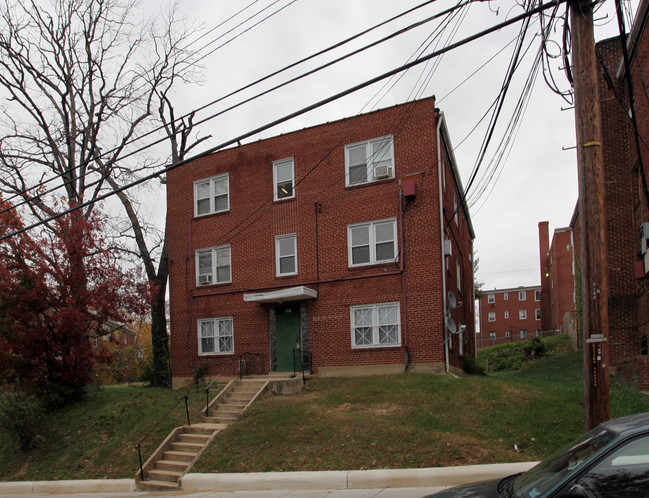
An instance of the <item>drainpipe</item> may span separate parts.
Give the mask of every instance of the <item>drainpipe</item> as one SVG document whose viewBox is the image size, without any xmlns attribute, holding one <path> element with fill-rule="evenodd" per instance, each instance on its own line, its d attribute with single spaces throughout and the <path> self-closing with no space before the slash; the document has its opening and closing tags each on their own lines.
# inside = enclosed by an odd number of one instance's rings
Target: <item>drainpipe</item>
<svg viewBox="0 0 649 498">
<path fill-rule="evenodd" d="M 439 197 L 440 242 L 441 267 L 442 285 L 443 313 L 445 317 L 447 307 L 445 266 L 444 243 L 444 227 L 443 204 L 442 163 L 441 127 L 444 119 L 443 112 L 438 112 L 438 122 L 436 128 L 437 132 L 436 136 L 437 142 L 438 187 Z M 449 374 L 449 357 L 446 320 L 444 318 L 443 323 L 444 335 L 443 333 L 444 341 L 445 373 Z"/>
<path fill-rule="evenodd" d="M 405 351 L 405 370 L 407 371 L 410 366 L 407 329 L 407 297 L 405 275 L 404 266 L 405 268 L 405 247 L 404 224 L 403 190 L 400 187 L 399 194 L 400 229 L 400 265 L 402 291 L 403 313 L 402 334 Z"/>
</svg>

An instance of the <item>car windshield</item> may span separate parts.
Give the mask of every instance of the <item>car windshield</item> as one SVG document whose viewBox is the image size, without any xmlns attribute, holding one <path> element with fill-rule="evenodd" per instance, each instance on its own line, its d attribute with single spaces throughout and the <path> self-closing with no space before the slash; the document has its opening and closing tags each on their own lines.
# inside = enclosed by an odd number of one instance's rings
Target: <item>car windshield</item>
<svg viewBox="0 0 649 498">
<path fill-rule="evenodd" d="M 528 471 L 516 478 L 513 484 L 514 495 L 519 497 L 532 498 L 541 496 L 550 490 L 566 476 L 580 467 L 595 453 L 608 444 L 615 438 L 616 434 L 600 428 L 596 428 L 583 435 L 580 439 L 557 451 Z"/>
</svg>

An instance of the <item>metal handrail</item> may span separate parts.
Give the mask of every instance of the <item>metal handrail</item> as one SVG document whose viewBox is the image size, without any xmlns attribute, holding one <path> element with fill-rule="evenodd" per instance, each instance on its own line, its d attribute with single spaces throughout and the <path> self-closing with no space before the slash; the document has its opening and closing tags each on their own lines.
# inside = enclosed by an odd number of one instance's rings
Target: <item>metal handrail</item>
<svg viewBox="0 0 649 498">
<path fill-rule="evenodd" d="M 249 375 L 249 366 L 252 361 L 252 357 L 250 360 L 246 358 L 248 356 L 262 358 L 262 359 L 266 357 L 266 355 L 262 353 L 244 352 L 241 356 L 243 362 L 245 366 L 245 374 L 242 374 L 245 375 Z M 256 372 L 259 374 L 266 373 L 265 371 L 263 372 Z M 242 369 L 240 367 L 240 374 L 242 373 Z M 240 375 L 240 379 L 241 377 L 242 375 Z"/>
<path fill-rule="evenodd" d="M 215 365 L 226 365 L 214 378 L 205 388 L 206 397 L 206 401 L 205 416 L 209 418 L 209 406 L 210 402 L 209 397 L 209 391 L 212 386 L 220 377 L 220 376 L 224 374 L 234 361 L 240 361 L 240 355 L 239 355 L 220 362 Z"/>
<path fill-rule="evenodd" d="M 141 480 L 145 480 L 145 475 L 143 470 L 141 450 L 141 445 L 151 434 L 166 418 L 177 406 L 181 400 L 184 400 L 187 420 L 187 425 L 191 426 L 188 408 L 188 396 L 186 395 L 179 398 L 176 402 L 168 411 L 140 441 L 134 446 L 138 451 L 139 460 L 140 468 L 140 472 Z"/>
<path fill-rule="evenodd" d="M 306 380 L 305 373 L 305 368 L 304 355 L 308 355 L 309 361 L 308 361 L 310 373 L 312 373 L 312 366 L 311 368 L 312 360 L 312 355 L 311 351 L 306 350 L 299 348 L 294 348 L 293 351 L 293 368 L 294 366 L 293 373 L 296 377 L 298 369 L 296 368 L 295 353 L 299 351 L 299 360 L 300 368 L 302 375 L 302 380 L 304 381 Z"/>
</svg>

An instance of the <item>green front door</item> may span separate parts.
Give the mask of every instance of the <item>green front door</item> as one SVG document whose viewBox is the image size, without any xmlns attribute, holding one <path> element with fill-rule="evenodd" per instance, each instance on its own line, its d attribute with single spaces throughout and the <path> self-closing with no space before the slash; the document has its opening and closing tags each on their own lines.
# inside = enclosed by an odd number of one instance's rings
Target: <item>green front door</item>
<svg viewBox="0 0 649 498">
<path fill-rule="evenodd" d="M 294 307 L 277 308 L 276 313 L 277 335 L 278 340 L 277 359 L 277 370 L 281 372 L 293 371 L 294 367 L 293 362 L 293 350 L 300 347 L 300 310 L 299 306 L 292 306 Z"/>
</svg>

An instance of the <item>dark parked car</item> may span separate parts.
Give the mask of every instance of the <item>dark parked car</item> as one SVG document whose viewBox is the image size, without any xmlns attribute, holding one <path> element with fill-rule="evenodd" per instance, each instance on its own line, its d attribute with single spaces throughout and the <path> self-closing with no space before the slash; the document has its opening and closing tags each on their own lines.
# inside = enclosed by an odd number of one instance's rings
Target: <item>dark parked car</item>
<svg viewBox="0 0 649 498">
<path fill-rule="evenodd" d="M 438 498 L 483 497 L 520 498 L 571 497 L 588 498 L 649 497 L 649 412 L 616 419 L 601 424 L 572 443 L 556 452 L 526 472 L 499 479 L 485 481 L 447 489 L 431 496 Z"/>
</svg>

